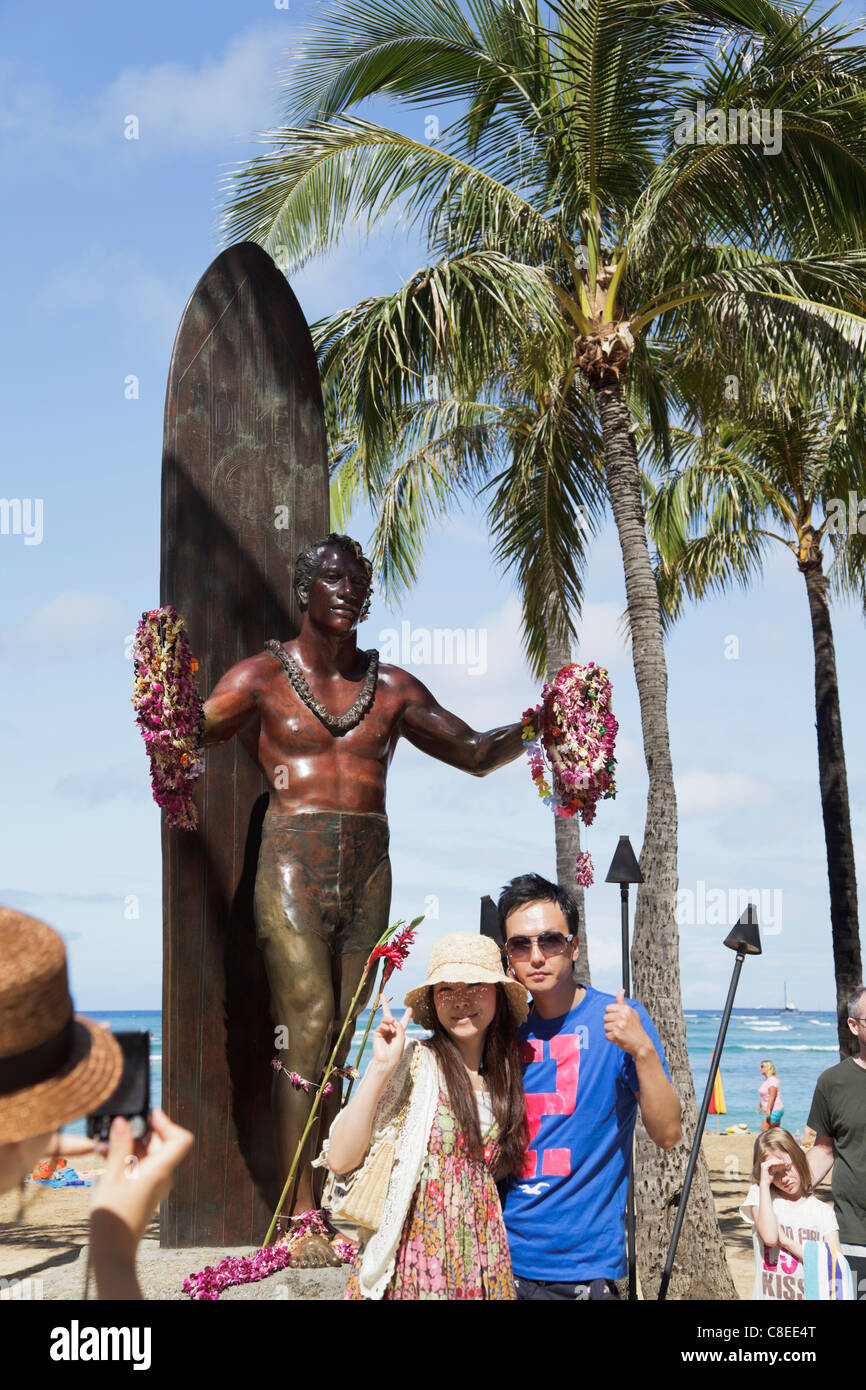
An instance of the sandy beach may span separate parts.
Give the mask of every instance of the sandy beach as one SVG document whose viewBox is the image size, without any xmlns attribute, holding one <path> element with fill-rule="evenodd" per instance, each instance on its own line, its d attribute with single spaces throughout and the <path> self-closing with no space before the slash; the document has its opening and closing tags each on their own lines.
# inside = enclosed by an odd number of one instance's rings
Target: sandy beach
<svg viewBox="0 0 866 1390">
<path fill-rule="evenodd" d="M 81 1298 L 84 1281 L 90 1188 L 47 1189 L 28 1182 L 26 1207 L 21 1225 L 13 1225 L 19 1205 L 18 1192 L 0 1196 L 0 1279 L 33 1279 L 36 1295 L 48 1299 Z M 751 1235 L 737 1213 L 749 1186 L 754 1134 L 705 1134 L 703 1148 L 709 1164 L 716 1209 L 731 1272 L 739 1297 L 748 1300 L 752 1288 L 753 1266 Z M 248 1250 L 159 1251 L 157 1220 L 153 1220 L 139 1254 L 139 1275 L 146 1297 L 183 1300 L 182 1281 L 189 1274 L 219 1259 L 224 1253 L 249 1254 Z M 286 1271 L 258 1284 L 228 1290 L 222 1297 L 228 1299 L 339 1299 L 345 1275 L 341 1270 Z M 101 1159 L 90 1159 L 76 1172 L 97 1175 L 104 1165 Z M 829 1187 L 823 1183 L 819 1196 L 829 1201 Z"/>
</svg>

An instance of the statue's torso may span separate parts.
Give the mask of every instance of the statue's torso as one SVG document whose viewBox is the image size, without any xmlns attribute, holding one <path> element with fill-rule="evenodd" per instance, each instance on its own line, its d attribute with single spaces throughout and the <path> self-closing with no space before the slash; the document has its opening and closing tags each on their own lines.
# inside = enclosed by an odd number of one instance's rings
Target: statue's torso
<svg viewBox="0 0 866 1390">
<path fill-rule="evenodd" d="M 380 666 L 373 704 L 356 728 L 336 737 L 298 695 L 277 659 L 255 659 L 260 668 L 255 689 L 260 716 L 240 733 L 241 741 L 263 772 L 269 786 L 271 803 L 288 812 L 340 811 L 384 813 L 387 770 L 399 739 L 400 717 L 405 704 L 406 673 L 392 666 Z M 359 683 L 336 676 L 326 683 L 310 679 L 312 692 L 333 715 L 340 715 L 351 707 L 359 692 Z"/>
</svg>

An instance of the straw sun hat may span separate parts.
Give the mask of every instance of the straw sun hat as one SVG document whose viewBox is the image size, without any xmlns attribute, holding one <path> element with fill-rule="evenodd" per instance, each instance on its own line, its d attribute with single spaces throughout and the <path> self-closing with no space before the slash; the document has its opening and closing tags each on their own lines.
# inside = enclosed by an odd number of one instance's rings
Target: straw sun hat
<svg viewBox="0 0 866 1390">
<path fill-rule="evenodd" d="M 88 1019 L 74 1015 L 69 991 L 65 945 L 57 932 L 40 921 L 8 908 L 0 908 L 0 1143 L 20 1141 L 48 1133 L 94 1109 L 115 1090 L 122 1076 L 122 1053 L 112 1035 Z"/>
<path fill-rule="evenodd" d="M 435 942 L 430 955 L 427 981 L 405 995 L 404 1006 L 412 1008 L 414 1021 L 423 1028 L 433 1028 L 428 991 L 433 985 L 445 983 L 491 984 L 504 986 L 514 1022 L 518 1025 L 524 1022 L 528 1013 L 528 994 L 523 985 L 505 975 L 499 951 L 494 941 L 488 937 L 469 933 L 454 933 Z"/>
</svg>

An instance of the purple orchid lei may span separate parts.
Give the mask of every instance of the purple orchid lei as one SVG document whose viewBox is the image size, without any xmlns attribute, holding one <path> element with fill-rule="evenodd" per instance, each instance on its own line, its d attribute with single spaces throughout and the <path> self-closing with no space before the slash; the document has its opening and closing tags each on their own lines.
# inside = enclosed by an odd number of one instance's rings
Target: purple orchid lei
<svg viewBox="0 0 866 1390">
<path fill-rule="evenodd" d="M 293 1219 L 293 1228 L 290 1234 L 277 1244 L 260 1248 L 249 1257 L 226 1257 L 215 1266 L 210 1266 L 184 1279 L 183 1292 L 195 1301 L 216 1301 L 226 1288 L 260 1281 L 289 1266 L 294 1248 L 306 1235 L 317 1234 L 329 1239 L 329 1234 L 320 1211 L 310 1210 Z M 359 1249 L 355 1243 L 344 1238 L 331 1240 L 331 1246 L 344 1264 L 353 1262 Z"/>
<path fill-rule="evenodd" d="M 275 1072 L 285 1074 L 293 1088 L 309 1093 L 318 1089 L 316 1084 L 303 1078 L 297 1073 L 286 1068 L 279 1057 L 275 1055 L 271 1062 L 271 1066 Z M 358 1077 L 355 1068 L 333 1068 L 331 1073 L 336 1075 Z M 329 1081 L 324 1084 L 321 1097 L 325 1097 L 333 1092 L 333 1084 Z"/>
</svg>

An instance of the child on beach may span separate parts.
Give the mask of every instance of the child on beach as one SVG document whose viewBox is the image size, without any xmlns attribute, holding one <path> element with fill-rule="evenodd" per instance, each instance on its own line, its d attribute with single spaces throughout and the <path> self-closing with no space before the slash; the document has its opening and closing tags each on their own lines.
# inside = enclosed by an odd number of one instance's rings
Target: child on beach
<svg viewBox="0 0 866 1390">
<path fill-rule="evenodd" d="M 740 1211 L 744 1220 L 754 1228 L 755 1276 L 752 1298 L 756 1300 L 800 1300 L 804 1298 L 803 1243 L 807 1241 L 820 1241 L 839 1249 L 839 1232 L 833 1208 L 813 1195 L 811 1174 L 805 1154 L 792 1135 L 781 1127 L 774 1127 L 758 1136 L 754 1148 L 753 1184 Z"/>
<path fill-rule="evenodd" d="M 383 1000 L 383 1021 L 374 1034 L 373 1056 L 358 1091 L 334 1123 L 324 1152 L 331 1171 L 344 1175 L 361 1166 L 374 1138 L 386 1131 L 393 1135 L 395 1149 L 382 1222 L 361 1247 L 344 1294 L 347 1299 L 436 1300 L 515 1299 L 514 1284 L 496 1180 L 522 1170 L 529 1141 L 516 1030 L 528 1013 L 528 996 L 523 986 L 505 976 L 495 942 L 483 936 L 458 932 L 438 942 L 431 952 L 428 980 L 406 996 L 406 1014 L 397 1022 Z M 415 1021 L 434 1033 L 429 1041 L 406 1040 L 406 1030 L 414 1012 Z"/>
</svg>

